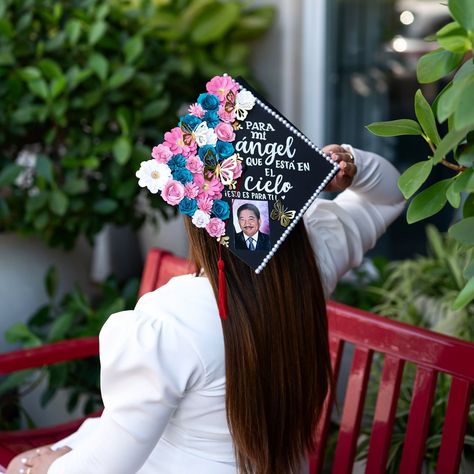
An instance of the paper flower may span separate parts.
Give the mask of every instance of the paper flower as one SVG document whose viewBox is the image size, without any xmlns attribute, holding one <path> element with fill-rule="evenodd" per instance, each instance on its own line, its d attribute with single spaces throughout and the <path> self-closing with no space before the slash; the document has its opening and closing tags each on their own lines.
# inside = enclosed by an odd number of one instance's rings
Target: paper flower
<svg viewBox="0 0 474 474">
<path fill-rule="evenodd" d="M 195 184 L 194 182 L 189 182 L 185 184 L 185 196 L 189 198 L 193 198 L 197 197 L 198 193 L 199 193 L 199 189 Z"/>
<path fill-rule="evenodd" d="M 203 117 L 205 112 L 201 105 L 197 103 L 193 103 L 195 104 L 190 105 L 188 109 L 188 112 L 200 118 L 202 118 Z"/>
<path fill-rule="evenodd" d="M 197 199 L 197 204 L 199 209 L 207 213 L 208 214 L 210 214 L 213 206 L 214 201 L 206 195 L 203 195 Z"/>
<path fill-rule="evenodd" d="M 186 166 L 186 159 L 182 154 L 178 154 L 173 156 L 172 157 L 167 163 L 172 172 L 178 169 L 183 168 Z"/>
<path fill-rule="evenodd" d="M 213 111 L 217 112 L 218 108 L 219 108 L 220 102 L 219 97 L 213 94 L 208 93 L 204 93 L 199 95 L 198 99 L 198 103 L 207 111 Z"/>
<path fill-rule="evenodd" d="M 218 140 L 216 147 L 216 150 L 220 158 L 227 158 L 234 154 L 235 152 L 234 145 L 233 147 L 232 143 Z"/>
<path fill-rule="evenodd" d="M 217 198 L 217 196 L 221 195 L 220 191 L 225 187 L 218 179 L 213 176 L 209 179 L 206 179 L 203 174 L 195 174 L 194 177 L 194 183 L 198 186 L 199 190 L 198 197 L 204 196 L 208 196 L 211 198 Z"/>
<path fill-rule="evenodd" d="M 185 197 L 180 201 L 179 205 L 179 209 L 182 214 L 185 214 L 192 217 L 197 209 L 197 203 L 196 199 L 193 199 Z"/>
<path fill-rule="evenodd" d="M 194 214 L 192 218 L 192 222 L 196 227 L 201 228 L 205 228 L 210 221 L 210 216 L 206 213 L 203 211 L 198 209 Z"/>
<path fill-rule="evenodd" d="M 180 182 L 184 185 L 188 183 L 193 181 L 193 173 L 187 169 L 185 168 L 179 168 L 172 172 L 173 179 Z"/>
<path fill-rule="evenodd" d="M 140 187 L 146 187 L 151 193 L 155 194 L 164 189 L 164 187 L 171 177 L 171 170 L 165 163 L 158 163 L 155 159 L 151 159 L 140 163 L 140 169 L 136 172 L 136 176 L 140 179 L 138 183 Z"/>
<path fill-rule="evenodd" d="M 233 128 L 229 123 L 221 122 L 215 127 L 214 131 L 218 139 L 224 142 L 232 142 L 236 139 L 235 133 Z"/>
<path fill-rule="evenodd" d="M 224 235 L 225 233 L 225 224 L 221 219 L 217 218 L 211 218 L 209 222 L 206 227 L 207 232 L 208 232 L 211 237 L 220 237 Z"/>
<path fill-rule="evenodd" d="M 209 127 L 216 127 L 219 123 L 219 117 L 217 111 L 207 111 L 204 116 L 203 118 L 207 123 Z"/>
<path fill-rule="evenodd" d="M 194 174 L 198 173 L 202 173 L 204 168 L 204 165 L 200 157 L 194 155 L 190 157 L 189 157 L 186 163 L 186 168 Z"/>
<path fill-rule="evenodd" d="M 225 108 L 224 104 L 221 104 L 218 111 L 218 115 L 219 117 L 223 122 L 230 123 L 234 122 L 236 118 L 235 110 L 233 109 L 230 111 L 226 111 Z"/>
<path fill-rule="evenodd" d="M 168 204 L 173 205 L 178 205 L 184 197 L 185 191 L 183 184 L 170 178 L 167 182 L 163 188 L 161 196 Z"/>
<path fill-rule="evenodd" d="M 173 155 L 173 154 L 170 149 L 166 146 L 162 144 L 158 144 L 160 145 L 153 147 L 152 152 L 152 157 L 160 163 L 164 163 L 166 164 Z"/>
<path fill-rule="evenodd" d="M 225 220 L 229 218 L 230 214 L 230 209 L 228 203 L 224 201 L 220 200 L 215 200 L 213 204 L 212 211 L 213 215 L 218 218 L 222 220 Z"/>
<path fill-rule="evenodd" d="M 230 76 L 226 75 L 224 76 L 216 76 L 206 83 L 206 88 L 209 93 L 215 95 L 219 98 L 220 102 L 225 102 L 227 94 L 231 91 L 236 95 L 239 89 L 239 85 Z"/>
<path fill-rule="evenodd" d="M 213 128 L 209 128 L 206 121 L 202 121 L 194 130 L 192 134 L 195 140 L 197 145 L 200 147 L 207 145 L 212 145 L 214 146 L 217 142 L 218 138 Z"/>
<path fill-rule="evenodd" d="M 165 133 L 165 144 L 171 151 L 174 155 L 178 154 L 182 154 L 184 156 L 189 156 L 195 152 L 196 148 L 196 144 L 194 143 L 187 145 L 184 143 L 183 134 L 182 130 L 178 127 L 174 127 L 171 131 Z"/>
<path fill-rule="evenodd" d="M 246 90 L 242 90 L 237 94 L 236 99 L 235 108 L 236 118 L 239 120 L 245 120 L 249 111 L 254 107 L 256 100 L 255 96 L 251 92 Z"/>
</svg>

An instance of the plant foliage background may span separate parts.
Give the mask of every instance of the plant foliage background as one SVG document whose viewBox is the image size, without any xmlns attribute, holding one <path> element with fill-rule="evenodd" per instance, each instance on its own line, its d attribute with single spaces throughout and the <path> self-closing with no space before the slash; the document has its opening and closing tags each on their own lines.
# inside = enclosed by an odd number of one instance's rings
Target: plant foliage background
<svg viewBox="0 0 474 474">
<path fill-rule="evenodd" d="M 70 248 L 81 233 L 91 239 L 107 223 L 140 225 L 145 217 L 145 209 L 135 207 L 138 191 L 135 175 L 141 161 L 149 157 L 151 147 L 161 139 L 162 132 L 176 123 L 176 111 L 195 98 L 195 91 L 213 75 L 224 73 L 249 76 L 248 58 L 252 42 L 271 26 L 274 10 L 270 7 L 254 7 L 241 0 L 176 0 L 170 1 L 73 0 L 66 2 L 54 0 L 3 0 L 0 7 L 0 230 L 41 236 L 48 244 Z M 163 202 L 157 199 L 151 202 L 166 214 Z"/>
<path fill-rule="evenodd" d="M 452 225 L 448 231 L 459 243 L 469 249 L 474 249 L 474 61 L 473 57 L 474 45 L 474 2 L 470 0 L 449 0 L 448 5 L 453 21 L 439 30 L 430 40 L 437 41 L 439 48 L 421 57 L 417 65 L 417 75 L 419 83 L 428 84 L 445 77 L 452 79 L 430 105 L 419 89 L 414 96 L 414 107 L 417 120 L 401 119 L 388 122 L 373 123 L 367 127 L 373 133 L 382 136 L 418 135 L 427 141 L 429 156 L 407 169 L 400 178 L 399 187 L 407 200 L 419 192 L 411 201 L 407 211 L 407 222 L 414 223 L 440 212 L 448 202 L 455 209 L 462 209 L 462 219 Z M 474 261 L 472 257 L 463 269 L 462 277 L 465 281 L 452 305 L 454 309 L 461 309 L 474 299 Z M 441 165 L 453 170 L 453 177 L 442 180 L 418 192 L 429 176 L 433 168 Z M 447 134 L 440 136 L 440 124 L 447 124 Z"/>
</svg>

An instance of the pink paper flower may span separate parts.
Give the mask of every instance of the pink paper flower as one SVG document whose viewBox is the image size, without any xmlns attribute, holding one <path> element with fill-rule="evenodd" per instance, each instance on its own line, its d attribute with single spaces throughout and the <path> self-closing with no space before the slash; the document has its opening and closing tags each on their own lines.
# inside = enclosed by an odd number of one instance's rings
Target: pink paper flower
<svg viewBox="0 0 474 474">
<path fill-rule="evenodd" d="M 235 120 L 236 116 L 235 117 L 235 112 L 233 109 L 231 112 L 227 112 L 224 107 L 224 105 L 220 105 L 218 112 L 218 115 L 221 120 L 227 123 L 231 123 Z"/>
<path fill-rule="evenodd" d="M 186 163 L 186 168 L 194 174 L 198 173 L 202 173 L 204 168 L 204 164 L 203 163 L 199 157 L 195 155 L 189 157 Z"/>
<path fill-rule="evenodd" d="M 204 196 L 198 197 L 197 202 L 198 208 L 207 213 L 209 215 L 212 209 L 214 200 L 205 195 Z"/>
<path fill-rule="evenodd" d="M 185 189 L 182 183 L 179 182 L 172 179 L 170 179 L 163 188 L 161 195 L 166 202 L 171 205 L 175 205 L 179 204 L 185 195 Z"/>
<path fill-rule="evenodd" d="M 195 104 L 190 105 L 188 109 L 188 112 L 193 115 L 198 117 L 201 118 L 204 116 L 205 112 L 201 105 L 197 103 L 193 103 Z"/>
<path fill-rule="evenodd" d="M 163 144 L 159 144 L 158 146 L 153 147 L 152 152 L 152 157 L 160 163 L 164 163 L 166 164 L 173 155 L 172 151 L 167 146 Z"/>
<path fill-rule="evenodd" d="M 221 191 L 223 190 L 224 186 L 219 179 L 214 176 L 205 179 L 204 174 L 200 173 L 194 175 L 194 183 L 198 186 L 199 190 L 198 197 L 208 196 L 212 199 L 218 199 L 222 196 Z"/>
<path fill-rule="evenodd" d="M 179 154 L 183 154 L 183 156 L 187 157 L 196 153 L 196 144 L 193 139 L 193 141 L 190 145 L 186 145 L 184 142 L 182 130 L 178 127 L 174 127 L 171 131 L 165 133 L 165 144 L 171 151 L 173 155 Z"/>
<path fill-rule="evenodd" d="M 199 192 L 199 188 L 193 182 L 189 182 L 184 185 L 185 190 L 185 197 L 187 197 L 191 199 L 195 198 L 198 194 Z"/>
<path fill-rule="evenodd" d="M 224 235 L 225 233 L 225 224 L 221 219 L 217 218 L 211 218 L 209 222 L 206 227 L 206 229 L 210 236 L 215 237 L 220 237 Z"/>
<path fill-rule="evenodd" d="M 215 76 L 206 84 L 206 88 L 209 93 L 217 95 L 219 98 L 221 103 L 225 102 L 228 92 L 231 91 L 236 95 L 239 90 L 239 85 L 229 76 Z"/>
<path fill-rule="evenodd" d="M 231 142 L 235 140 L 236 136 L 232 126 L 228 123 L 224 122 L 220 122 L 214 129 L 215 132 L 219 140 L 226 142 Z"/>
</svg>

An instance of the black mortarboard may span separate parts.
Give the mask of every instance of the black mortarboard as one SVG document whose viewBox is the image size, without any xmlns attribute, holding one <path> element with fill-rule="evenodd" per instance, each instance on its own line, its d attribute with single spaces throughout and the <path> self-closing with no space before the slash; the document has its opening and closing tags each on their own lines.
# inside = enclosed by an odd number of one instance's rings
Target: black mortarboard
<svg viewBox="0 0 474 474">
<path fill-rule="evenodd" d="M 240 127 L 235 133 L 234 147 L 242 160 L 243 174 L 237 180 L 235 189 L 224 189 L 222 198 L 230 205 L 231 213 L 226 225 L 226 234 L 229 238 L 229 249 L 258 273 L 262 270 L 311 204 L 339 170 L 339 166 L 316 146 L 286 118 L 256 92 L 241 78 L 236 78 L 242 90 L 248 90 L 255 98 L 255 105 L 239 123 Z"/>
</svg>

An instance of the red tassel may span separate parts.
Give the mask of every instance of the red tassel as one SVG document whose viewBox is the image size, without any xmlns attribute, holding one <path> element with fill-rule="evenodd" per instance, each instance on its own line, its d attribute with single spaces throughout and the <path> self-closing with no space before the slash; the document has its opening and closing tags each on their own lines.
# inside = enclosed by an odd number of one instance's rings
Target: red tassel
<svg viewBox="0 0 474 474">
<path fill-rule="evenodd" d="M 226 282 L 224 269 L 225 265 L 220 255 L 219 255 L 218 266 L 218 303 L 219 315 L 223 320 L 227 320 L 227 299 Z M 218 253 L 220 254 L 220 248 Z"/>
</svg>

